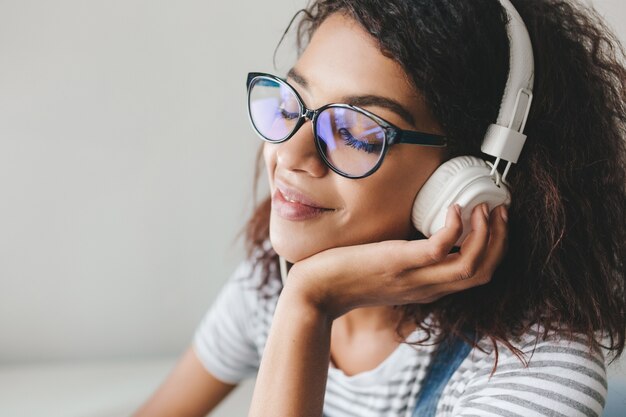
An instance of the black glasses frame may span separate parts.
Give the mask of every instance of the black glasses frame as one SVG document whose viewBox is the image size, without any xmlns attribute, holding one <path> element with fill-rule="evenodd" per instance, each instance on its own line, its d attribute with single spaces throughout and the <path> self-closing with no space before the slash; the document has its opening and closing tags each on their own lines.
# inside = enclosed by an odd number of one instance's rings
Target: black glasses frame
<svg viewBox="0 0 626 417">
<path fill-rule="evenodd" d="M 366 177 L 374 173 L 381 165 L 388 148 L 392 145 L 402 143 L 436 147 L 447 147 L 447 140 L 445 136 L 423 132 L 406 130 L 400 128 L 380 117 L 362 108 L 348 104 L 338 103 L 327 104 L 317 109 L 308 109 L 298 92 L 284 79 L 271 74 L 256 72 L 250 72 L 247 76 L 247 102 L 249 119 L 256 133 L 264 140 L 271 143 L 281 143 L 291 138 L 308 119 L 312 122 L 314 140 L 318 153 L 326 165 L 333 171 L 342 176 L 352 179 L 358 179 Z M 375 166 L 362 175 L 353 175 L 342 171 L 333 165 L 326 157 L 321 145 L 322 140 L 317 133 L 317 118 L 320 113 L 330 108 L 347 108 L 367 116 L 379 125 L 385 133 L 385 139 L 382 143 L 382 151 Z M 250 106 L 250 92 L 254 82 L 260 78 L 264 78 L 282 84 L 294 94 L 298 101 L 300 113 L 299 118 L 291 132 L 283 138 L 276 140 L 268 138 L 261 133 L 253 122 Z"/>
</svg>

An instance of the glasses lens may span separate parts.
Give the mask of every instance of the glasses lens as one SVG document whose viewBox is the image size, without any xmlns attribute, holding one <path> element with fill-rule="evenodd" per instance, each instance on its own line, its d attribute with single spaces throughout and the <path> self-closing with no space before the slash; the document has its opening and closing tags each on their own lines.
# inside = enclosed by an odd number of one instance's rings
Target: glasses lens
<svg viewBox="0 0 626 417">
<path fill-rule="evenodd" d="M 248 107 L 251 120 L 255 128 L 261 136 L 270 141 L 280 141 L 284 139 L 293 131 L 302 111 L 299 101 L 293 91 L 286 85 L 270 78 L 264 77 L 258 77 L 253 80 L 250 86 L 248 101 Z"/>
<path fill-rule="evenodd" d="M 385 131 L 380 125 L 367 115 L 352 109 L 340 107 L 331 107 L 326 109 L 318 115 L 316 126 L 317 136 L 322 153 L 328 162 L 340 171 L 351 176 L 361 176 L 366 174 L 376 166 L 382 156 L 385 144 Z"/>
</svg>

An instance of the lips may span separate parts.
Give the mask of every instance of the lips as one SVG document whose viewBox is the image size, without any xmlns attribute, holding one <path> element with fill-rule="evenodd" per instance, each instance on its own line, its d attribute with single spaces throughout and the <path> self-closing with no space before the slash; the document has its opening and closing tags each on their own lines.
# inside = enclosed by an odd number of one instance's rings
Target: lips
<svg viewBox="0 0 626 417">
<path fill-rule="evenodd" d="M 320 209 L 332 210 L 325 207 L 324 208 L 322 204 L 318 203 L 311 198 L 305 195 L 299 191 L 293 188 L 289 187 L 283 183 L 277 180 L 275 183 L 277 189 L 282 195 L 286 201 L 292 203 L 296 203 Z"/>
<path fill-rule="evenodd" d="M 311 219 L 335 210 L 323 207 L 322 204 L 317 202 L 311 198 L 296 190 L 287 186 L 283 183 L 277 181 L 275 190 L 272 197 L 272 209 L 277 215 L 286 219 L 295 221 Z"/>
</svg>

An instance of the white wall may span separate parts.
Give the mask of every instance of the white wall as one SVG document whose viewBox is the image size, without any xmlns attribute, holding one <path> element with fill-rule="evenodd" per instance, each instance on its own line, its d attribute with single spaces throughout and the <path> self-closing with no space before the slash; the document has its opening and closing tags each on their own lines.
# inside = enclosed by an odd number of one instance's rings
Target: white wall
<svg viewBox="0 0 626 417">
<path fill-rule="evenodd" d="M 77 0 L 0 0 L 0 363 L 92 357 L 118 357 L 177 353 L 187 344 L 193 330 L 218 289 L 242 254 L 241 245 L 231 244 L 251 209 L 252 164 L 259 141 L 251 132 L 245 109 L 245 74 L 250 70 L 273 71 L 271 54 L 299 1 L 247 1 L 243 2 L 126 0 L 93 1 Z"/>
<path fill-rule="evenodd" d="M 252 167 L 258 140 L 249 128 L 245 108 L 245 74 L 250 70 L 274 71 L 271 59 L 274 47 L 293 13 L 305 4 L 305 0 L 224 1 L 73 0 L 0 0 L 0 364 L 63 359 L 106 358 L 177 354 L 188 343 L 195 326 L 243 252 L 241 246 L 230 244 L 250 212 Z M 594 1 L 625 38 L 626 4 L 618 0 Z"/>
<path fill-rule="evenodd" d="M 622 42 L 626 47 L 626 2 L 623 0 L 585 0 L 586 3 L 593 6 L 606 20 L 622 41 Z"/>
</svg>

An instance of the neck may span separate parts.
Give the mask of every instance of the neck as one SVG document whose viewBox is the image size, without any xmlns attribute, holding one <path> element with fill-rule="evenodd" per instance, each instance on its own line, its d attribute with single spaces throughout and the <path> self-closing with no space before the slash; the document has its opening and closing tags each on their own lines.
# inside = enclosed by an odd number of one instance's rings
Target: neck
<svg viewBox="0 0 626 417">
<path fill-rule="evenodd" d="M 402 317 L 402 312 L 390 306 L 377 306 L 373 307 L 365 307 L 352 310 L 335 320 L 335 323 L 340 325 L 343 329 L 348 337 L 356 334 L 365 332 L 370 333 L 396 333 L 396 328 Z M 409 332 L 416 327 L 410 323 L 402 326 Z M 403 332 L 404 336 L 408 335 Z"/>
</svg>

